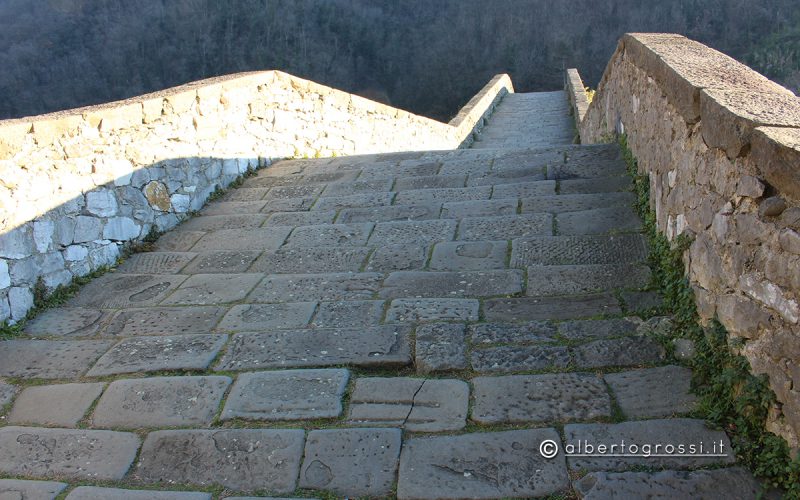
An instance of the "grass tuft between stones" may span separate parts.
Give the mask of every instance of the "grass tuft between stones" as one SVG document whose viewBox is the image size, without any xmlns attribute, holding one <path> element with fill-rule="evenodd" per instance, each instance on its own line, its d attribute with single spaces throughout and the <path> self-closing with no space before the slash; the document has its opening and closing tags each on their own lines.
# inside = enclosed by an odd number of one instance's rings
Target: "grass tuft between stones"
<svg viewBox="0 0 800 500">
<path fill-rule="evenodd" d="M 671 242 L 658 231 L 654 213 L 650 208 L 649 177 L 639 173 L 637 161 L 628 146 L 626 135 L 621 135 L 618 139 L 629 173 L 633 177 L 636 196 L 636 208 L 644 222 L 644 231 L 650 247 L 649 263 L 651 267 L 654 285 L 662 294 L 668 312 L 672 315 L 674 326 L 668 342 L 677 338 L 688 338 L 694 342 L 696 353 L 689 364 L 693 371 L 693 389 L 699 398 L 699 412 L 705 419 L 726 431 L 730 438 L 738 460 L 749 467 L 755 475 L 771 486 L 785 490 L 786 498 L 800 498 L 800 457 L 792 458 L 788 444 L 784 439 L 766 430 L 766 425 L 769 409 L 776 403 L 776 396 L 769 386 L 766 375 L 752 375 L 747 359 L 732 351 L 731 339 L 723 326 L 716 320 L 708 327 L 701 326 L 695 304 L 693 291 L 686 276 L 683 256 L 693 241 L 683 234 Z"/>
</svg>

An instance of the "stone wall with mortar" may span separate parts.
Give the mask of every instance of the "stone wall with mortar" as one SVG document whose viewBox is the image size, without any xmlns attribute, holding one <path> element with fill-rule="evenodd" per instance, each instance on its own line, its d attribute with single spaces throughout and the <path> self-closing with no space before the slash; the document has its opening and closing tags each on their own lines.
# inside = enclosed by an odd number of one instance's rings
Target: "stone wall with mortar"
<svg viewBox="0 0 800 500">
<path fill-rule="evenodd" d="M 588 98 L 584 84 L 577 70 L 575 69 L 568 69 L 565 73 L 565 88 L 571 107 L 571 113 L 574 118 L 576 123 L 576 127 L 583 121 L 589 106 L 590 102 Z"/>
<path fill-rule="evenodd" d="M 513 88 L 507 75 L 497 75 L 472 99 L 450 123 L 442 123 L 276 71 L 267 71 L 214 78 L 119 102 L 22 119 L 0 121 L 0 322 L 21 320 L 33 304 L 33 289 L 40 277 L 50 289 L 116 261 L 122 244 L 144 238 L 153 228 L 164 232 L 201 207 L 213 191 L 230 183 L 249 168 L 265 166 L 275 159 L 292 157 L 346 155 L 415 150 L 454 149 L 469 143 L 499 99 Z"/>
<path fill-rule="evenodd" d="M 688 232 L 694 239 L 684 258 L 700 314 L 705 322 L 716 316 L 733 337 L 743 340 L 742 354 L 748 358 L 754 373 L 766 373 L 780 404 L 772 409 L 769 430 L 785 437 L 795 450 L 800 444 L 800 219 L 800 101 L 793 93 L 719 52 L 676 34 L 628 34 L 620 41 L 579 129 L 583 143 L 600 142 L 611 134 L 624 132 L 642 173 L 649 175 L 652 206 L 656 214 L 658 227 L 670 239 Z"/>
</svg>

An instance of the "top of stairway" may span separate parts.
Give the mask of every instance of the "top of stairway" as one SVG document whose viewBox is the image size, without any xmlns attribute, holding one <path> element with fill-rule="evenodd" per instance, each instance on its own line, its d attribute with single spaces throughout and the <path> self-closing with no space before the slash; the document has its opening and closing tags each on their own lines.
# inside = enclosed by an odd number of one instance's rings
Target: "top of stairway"
<svg viewBox="0 0 800 500">
<path fill-rule="evenodd" d="M 471 148 L 533 148 L 574 143 L 575 131 L 567 97 L 564 91 L 520 93 L 507 93 L 499 103 L 487 124 L 481 131 Z"/>
</svg>

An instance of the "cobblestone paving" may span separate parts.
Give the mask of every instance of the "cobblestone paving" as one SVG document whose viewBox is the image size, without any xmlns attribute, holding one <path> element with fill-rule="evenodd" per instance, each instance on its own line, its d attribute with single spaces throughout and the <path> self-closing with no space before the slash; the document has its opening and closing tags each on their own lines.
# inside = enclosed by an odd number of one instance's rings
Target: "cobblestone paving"
<svg viewBox="0 0 800 500">
<path fill-rule="evenodd" d="M 132 256 L 114 272 L 96 279 L 65 305 L 39 315 L 18 338 L 0 344 L 0 498 L 137 499 L 207 499 L 271 497 L 524 498 L 561 494 L 600 498 L 719 496 L 755 497 L 757 485 L 747 471 L 734 467 L 727 435 L 691 417 L 696 399 L 689 393 L 690 372 L 669 358 L 657 338 L 661 322 L 642 312 L 659 301 L 648 291 L 647 251 L 617 146 L 575 146 L 563 93 L 506 96 L 474 149 L 281 162 L 259 172 L 155 243 L 153 252 Z M 613 445 L 625 443 L 715 446 L 712 456 L 589 457 L 569 452 L 569 444 Z M 559 448 L 545 458 L 550 443 Z"/>
</svg>

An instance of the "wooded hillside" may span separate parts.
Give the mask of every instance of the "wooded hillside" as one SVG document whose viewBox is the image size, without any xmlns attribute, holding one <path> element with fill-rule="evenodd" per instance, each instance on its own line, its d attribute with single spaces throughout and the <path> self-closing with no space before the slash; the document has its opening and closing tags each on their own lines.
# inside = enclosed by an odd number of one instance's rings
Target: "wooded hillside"
<svg viewBox="0 0 800 500">
<path fill-rule="evenodd" d="M 563 67 L 578 67 L 589 86 L 596 84 L 621 34 L 630 31 L 665 31 L 685 34 L 749 63 L 797 91 L 799 59 L 797 51 L 799 5 L 796 0 L 664 0 L 657 2 L 623 0 L 554 2 L 547 0 L 195 0 L 0 0 L 0 117 L 15 117 L 119 99 L 211 76 L 248 70 L 279 69 L 348 91 L 358 92 L 437 119 L 449 119 L 494 73 L 510 72 L 518 91 L 560 89 Z"/>
</svg>

